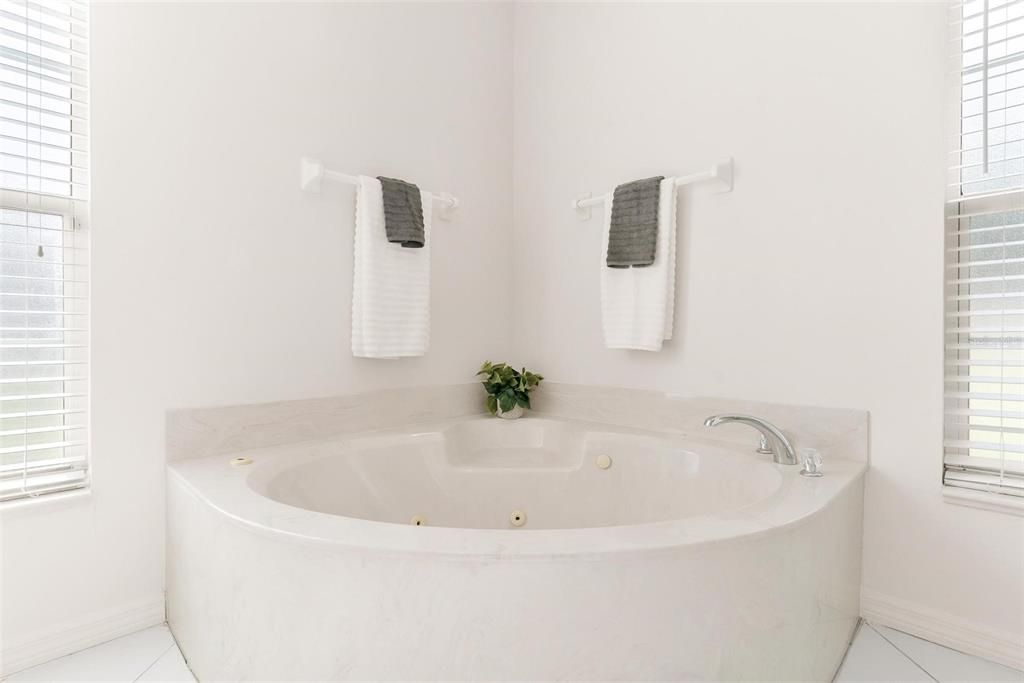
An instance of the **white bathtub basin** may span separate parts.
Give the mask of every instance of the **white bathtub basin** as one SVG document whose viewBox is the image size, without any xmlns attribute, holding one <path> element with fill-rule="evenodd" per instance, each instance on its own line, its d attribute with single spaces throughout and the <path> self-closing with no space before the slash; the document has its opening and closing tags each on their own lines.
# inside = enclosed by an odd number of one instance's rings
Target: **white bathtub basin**
<svg viewBox="0 0 1024 683">
<path fill-rule="evenodd" d="M 727 453 L 709 459 L 660 437 L 589 431 L 554 420 L 526 419 L 517 421 L 473 420 L 453 425 L 442 431 L 360 439 L 345 445 L 311 450 L 299 465 L 287 459 L 259 470 L 249 480 L 254 490 L 281 503 L 328 514 L 402 524 L 417 516 L 431 526 L 482 529 L 510 529 L 510 513 L 515 509 L 527 512 L 527 529 L 570 529 L 644 524 L 735 510 L 762 500 L 778 490 L 783 476 L 767 459 L 760 462 Z M 600 456 L 610 457 L 611 466 L 603 470 L 597 463 Z"/>
<path fill-rule="evenodd" d="M 199 680 L 828 680 L 838 666 L 858 614 L 863 463 L 833 458 L 821 479 L 798 477 L 798 468 L 773 465 L 766 456 L 665 435 L 538 418 L 509 421 L 473 418 L 422 427 L 175 462 L 169 466 L 168 619 Z M 230 464 L 239 454 L 253 461 L 247 465 Z M 611 467 L 599 468 L 600 456 L 609 456 Z"/>
</svg>

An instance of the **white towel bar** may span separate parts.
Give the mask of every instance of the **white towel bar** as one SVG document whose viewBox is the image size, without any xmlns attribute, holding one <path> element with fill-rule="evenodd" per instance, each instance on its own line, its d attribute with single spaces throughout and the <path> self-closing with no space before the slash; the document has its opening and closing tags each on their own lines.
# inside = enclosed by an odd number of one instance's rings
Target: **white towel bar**
<svg viewBox="0 0 1024 683">
<path fill-rule="evenodd" d="M 300 176 L 300 186 L 302 190 L 314 193 L 320 193 L 323 178 L 352 185 L 358 185 L 359 177 L 325 168 L 321 161 L 303 156 L 301 161 Z M 446 192 L 432 193 L 437 201 L 442 203 L 442 218 L 446 218 L 446 213 L 459 208 L 459 202 L 457 198 Z"/>
<path fill-rule="evenodd" d="M 675 178 L 677 187 L 713 179 L 723 186 L 722 192 L 730 192 L 733 188 L 733 161 L 731 157 L 714 164 L 709 170 Z M 613 193 L 607 193 L 596 197 L 589 195 L 580 198 L 573 201 L 572 207 L 581 213 L 580 217 L 585 220 L 590 218 L 590 209 L 611 200 Z"/>
</svg>

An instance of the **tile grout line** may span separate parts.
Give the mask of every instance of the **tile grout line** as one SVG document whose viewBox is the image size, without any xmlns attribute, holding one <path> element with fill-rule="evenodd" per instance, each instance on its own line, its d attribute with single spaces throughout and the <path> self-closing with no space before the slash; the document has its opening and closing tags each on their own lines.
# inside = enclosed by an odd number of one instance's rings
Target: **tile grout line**
<svg viewBox="0 0 1024 683">
<path fill-rule="evenodd" d="M 936 683 L 940 683 L 938 679 L 933 676 L 930 672 L 896 645 L 877 629 L 875 629 L 870 623 L 865 622 L 873 631 L 887 643 L 899 652 L 903 656 L 914 664 L 918 668 L 927 675 L 930 679 Z"/>
<path fill-rule="evenodd" d="M 839 664 L 836 668 L 835 672 L 830 683 L 834 683 L 846 662 L 853 644 L 861 632 L 862 629 L 866 624 L 863 618 L 858 618 L 857 624 L 848 642 L 842 658 Z"/>
<path fill-rule="evenodd" d="M 177 647 L 177 644 L 172 640 L 172 645 L 163 651 L 141 672 L 133 679 L 133 683 L 135 683 L 151 669 L 155 666 L 156 663 L 172 649 Z"/>
<path fill-rule="evenodd" d="M 192 678 L 193 683 L 198 680 L 198 679 L 192 670 L 189 664 L 184 652 L 181 648 L 174 633 L 170 628 L 169 622 L 165 622 L 166 625 L 174 643 L 178 650 L 181 656 L 186 669 Z"/>
</svg>

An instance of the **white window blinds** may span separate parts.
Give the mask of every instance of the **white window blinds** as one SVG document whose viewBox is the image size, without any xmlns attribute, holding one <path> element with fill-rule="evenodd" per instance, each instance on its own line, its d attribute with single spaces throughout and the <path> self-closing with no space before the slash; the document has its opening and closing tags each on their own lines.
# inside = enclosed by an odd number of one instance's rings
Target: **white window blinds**
<svg viewBox="0 0 1024 683">
<path fill-rule="evenodd" d="M 87 229 L 88 169 L 87 108 L 88 6 L 72 0 L 0 1 L 0 502 L 85 486 L 87 478 L 88 244 Z"/>
<path fill-rule="evenodd" d="M 959 116 L 951 159 L 947 213 L 946 321 L 945 342 L 945 456 L 944 479 L 945 485 L 1024 497 L 1024 0 L 972 0 L 954 5 L 952 19 Z"/>
</svg>

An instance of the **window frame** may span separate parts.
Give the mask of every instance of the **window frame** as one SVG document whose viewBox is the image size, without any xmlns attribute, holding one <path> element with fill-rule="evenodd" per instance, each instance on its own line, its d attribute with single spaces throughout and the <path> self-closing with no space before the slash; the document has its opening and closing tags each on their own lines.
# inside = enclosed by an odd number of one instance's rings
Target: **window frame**
<svg viewBox="0 0 1024 683">
<path fill-rule="evenodd" d="M 89 0 L 60 0 L 60 6 L 37 0 L 26 5 L 16 0 L 4 8 L 17 25 L 5 34 L 12 40 L 4 55 L 4 83 L 10 93 L 4 120 L 14 127 L 3 136 L 15 145 L 5 155 L 24 162 L 24 166 L 4 166 L 4 186 L 0 186 L 0 210 L 60 217 L 60 237 L 50 236 L 39 243 L 61 250 L 60 258 L 39 261 L 55 266 L 49 275 L 41 269 L 42 278 L 54 277 L 53 290 L 12 288 L 9 294 L 59 295 L 61 300 L 38 305 L 27 296 L 24 315 L 15 303 L 4 307 L 11 315 L 11 335 L 4 340 L 16 350 L 10 378 L 14 396 L 25 395 L 26 411 L 11 410 L 13 422 L 4 428 L 16 449 L 21 441 L 21 457 L 15 449 L 0 496 L 0 510 L 89 494 L 93 476 L 91 453 L 91 373 L 92 355 L 91 314 L 89 78 L 90 74 Z M 61 394 L 38 408 L 32 408 L 32 383 L 19 384 L 19 379 L 44 380 L 47 389 L 35 393 Z M 33 275 L 30 241 L 11 251 L 25 266 L 24 275 Z M 57 352 L 43 351 L 33 359 L 31 345 L 38 338 L 41 344 L 56 344 Z M 53 460 L 50 471 L 45 464 L 32 469 L 29 446 L 37 446 L 41 464 Z M 64 142 L 51 137 L 67 135 L 66 160 L 48 150 L 64 149 Z M 59 476 L 48 489 L 44 480 L 47 471 Z M 67 167 L 66 180 L 52 168 Z M 19 347 L 19 329 L 24 329 L 25 346 Z M 29 217 L 25 232 L 31 235 L 34 219 Z M 18 412 L 26 413 L 21 426 L 16 425 Z M 38 371 L 28 368 L 33 361 L 39 363 Z M 49 81 L 58 87 L 37 85 Z M 23 372 L 17 363 L 27 363 Z"/>
<path fill-rule="evenodd" d="M 1024 210 L 1024 185 L 964 195 L 964 185 L 983 182 L 986 178 L 965 180 L 962 176 L 964 165 L 964 80 L 968 71 L 963 68 L 964 49 L 962 27 L 962 2 L 953 2 L 950 9 L 957 14 L 950 23 L 955 33 L 950 40 L 956 48 L 951 56 L 954 86 L 949 89 L 949 112 L 951 150 L 949 169 L 956 176 L 947 178 L 948 190 L 944 222 L 946 234 L 945 242 L 944 277 L 953 280 L 953 287 L 944 284 L 943 338 L 948 345 L 953 334 L 959 347 L 953 360 L 966 371 L 950 372 L 951 353 L 946 349 L 943 354 L 943 450 L 940 482 L 943 495 L 948 502 L 1024 515 L 1024 495 L 1019 492 L 1019 486 L 1006 486 L 989 482 L 993 474 L 1010 473 L 1013 480 L 1024 477 L 1024 464 L 977 455 L 949 453 L 949 440 L 963 442 L 952 447 L 971 451 L 970 440 L 970 415 L 963 424 L 950 421 L 948 413 L 950 407 L 965 411 L 971 408 L 972 397 L 960 397 L 951 402 L 949 392 L 970 393 L 971 367 L 989 367 L 970 365 L 972 349 L 968 347 L 972 333 L 960 329 L 960 324 L 951 325 L 952 321 L 961 319 L 972 311 L 972 300 L 956 298 L 969 293 L 969 285 L 955 282 L 962 277 L 961 258 L 968 253 L 971 246 L 982 250 L 984 246 L 970 244 L 968 231 L 970 221 L 964 218 L 981 214 L 994 216 Z M 983 82 L 981 97 L 989 98 L 987 67 L 981 66 Z M 997 60 L 1011 65 L 1022 58 L 1020 52 L 1013 52 Z M 1016 419 L 1000 408 L 1000 425 L 991 430 L 1004 429 L 1003 419 Z M 984 159 L 993 144 L 983 135 L 982 142 Z M 994 8 L 986 2 L 982 5 L 986 13 L 1003 8 L 1003 3 Z M 951 471 L 959 473 L 952 485 L 946 478 Z M 1021 19 L 1013 18 L 1003 22 L 1006 26 Z M 1007 177 L 1014 178 L 1019 174 L 1011 172 Z M 987 48 L 982 47 L 983 55 L 987 56 Z M 974 475 L 976 483 L 968 481 Z"/>
</svg>

